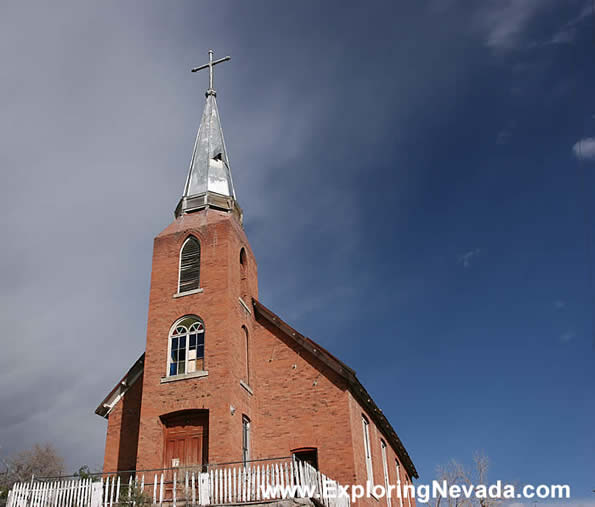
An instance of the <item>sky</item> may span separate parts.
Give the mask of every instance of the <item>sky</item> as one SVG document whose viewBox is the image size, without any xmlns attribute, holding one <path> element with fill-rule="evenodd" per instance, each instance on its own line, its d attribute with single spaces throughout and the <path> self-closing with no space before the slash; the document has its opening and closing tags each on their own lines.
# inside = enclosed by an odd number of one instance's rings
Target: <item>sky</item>
<svg viewBox="0 0 595 507">
<path fill-rule="evenodd" d="M 434 478 L 436 466 L 454 459 L 468 464 L 476 451 L 483 451 L 491 460 L 490 479 L 526 483 L 569 483 L 575 499 L 595 500 L 594 234 L 595 218 L 595 20 L 590 0 L 428 0 L 413 2 L 300 2 L 4 1 L 0 10 L 0 316 L 0 456 L 4 458 L 37 442 L 52 442 L 65 457 L 71 472 L 84 464 L 101 467 L 106 424 L 93 410 L 144 350 L 153 238 L 170 223 L 183 188 L 208 78 L 189 69 L 206 62 L 208 48 L 233 60 L 215 68 L 215 87 L 238 199 L 244 211 L 246 232 L 258 262 L 260 300 L 305 335 L 311 337 L 355 369 L 402 439 L 424 483 Z"/>
</svg>

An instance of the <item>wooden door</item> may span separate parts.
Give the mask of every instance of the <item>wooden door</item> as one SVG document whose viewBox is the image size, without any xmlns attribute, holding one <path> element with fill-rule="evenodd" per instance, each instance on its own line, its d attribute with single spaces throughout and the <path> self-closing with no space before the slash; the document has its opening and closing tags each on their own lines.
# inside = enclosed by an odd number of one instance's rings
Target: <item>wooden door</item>
<svg viewBox="0 0 595 507">
<path fill-rule="evenodd" d="M 165 441 L 163 467 L 167 469 L 172 468 L 188 468 L 188 467 L 200 469 L 202 465 L 207 464 L 208 454 L 208 413 L 192 411 L 187 413 L 181 413 L 170 417 L 165 420 Z"/>
</svg>

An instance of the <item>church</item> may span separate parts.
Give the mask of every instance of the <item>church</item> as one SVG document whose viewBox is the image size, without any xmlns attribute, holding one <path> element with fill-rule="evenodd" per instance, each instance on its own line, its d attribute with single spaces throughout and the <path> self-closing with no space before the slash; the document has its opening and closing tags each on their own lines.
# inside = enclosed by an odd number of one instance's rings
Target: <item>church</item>
<svg viewBox="0 0 595 507">
<path fill-rule="evenodd" d="M 225 463 L 248 463 L 282 457 L 306 462 L 343 484 L 394 484 L 402 488 L 418 477 L 414 464 L 395 430 L 349 366 L 294 328 L 259 300 L 257 263 L 243 228 L 243 213 L 237 199 L 213 85 L 213 66 L 230 59 L 213 60 L 213 52 L 209 51 L 209 62 L 195 70 L 209 69 L 209 86 L 183 193 L 175 211 L 175 219 L 154 240 L 145 351 L 97 407 L 96 413 L 108 420 L 103 473 L 169 469 Z M 390 499 L 378 499 L 361 501 L 390 506 Z M 403 499 L 400 505 L 412 506 L 415 501 Z"/>
</svg>

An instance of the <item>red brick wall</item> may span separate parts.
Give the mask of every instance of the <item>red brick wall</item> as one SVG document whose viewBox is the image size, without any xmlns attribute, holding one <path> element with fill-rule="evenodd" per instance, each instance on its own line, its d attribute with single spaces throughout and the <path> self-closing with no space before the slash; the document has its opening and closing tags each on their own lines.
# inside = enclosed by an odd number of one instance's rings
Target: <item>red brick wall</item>
<svg viewBox="0 0 595 507">
<path fill-rule="evenodd" d="M 123 470 L 134 470 L 136 466 L 141 403 L 142 395 L 142 375 L 131 387 L 124 396 L 115 406 L 108 416 L 108 421 L 103 471 L 108 472 Z"/>
<path fill-rule="evenodd" d="M 296 345 L 275 328 L 268 328 L 257 323 L 253 341 L 254 380 L 253 385 L 258 411 L 254 418 L 253 447 L 255 457 L 262 458 L 273 456 L 289 456 L 292 449 L 307 447 L 317 447 L 319 467 L 325 473 L 343 483 L 351 482 L 354 476 L 353 462 L 351 454 L 351 431 L 347 415 L 348 407 L 348 396 L 344 381 L 320 361 Z"/>
<path fill-rule="evenodd" d="M 209 409 L 209 462 L 219 462 L 241 459 L 241 414 L 232 416 L 230 406 L 238 396 L 245 366 L 239 346 L 243 323 L 251 331 L 252 323 L 239 301 L 240 291 L 240 249 L 245 247 L 247 260 L 247 284 L 249 296 L 257 297 L 257 269 L 255 260 L 242 228 L 234 218 L 225 213 L 212 210 L 181 216 L 155 238 L 149 308 L 143 392 L 137 465 L 139 470 L 162 467 L 163 431 L 160 416 L 184 409 Z M 188 314 L 196 314 L 205 322 L 205 369 L 209 372 L 207 377 L 182 380 L 168 383 L 160 383 L 166 372 L 169 329 L 177 319 Z M 201 293 L 176 298 L 178 273 L 178 258 L 180 247 L 191 232 L 199 239 L 201 246 Z M 235 403 L 242 404 L 241 410 L 250 412 L 251 399 L 240 400 Z"/>
<path fill-rule="evenodd" d="M 369 422 L 369 434 L 374 484 L 384 485 L 384 470 L 382 458 L 381 440 L 387 443 L 387 464 L 389 484 L 398 485 L 396 466 L 397 452 L 388 444 L 388 440 L 374 423 L 371 416 L 349 392 L 349 414 L 352 431 L 352 447 L 356 473 L 355 483 L 364 485 L 367 480 L 367 470 L 365 458 L 362 416 L 365 415 Z M 400 478 L 402 487 L 407 479 L 411 482 L 399 459 Z M 416 504 L 412 498 L 410 503 L 403 497 L 403 507 L 412 507 Z M 391 501 L 392 507 L 400 507 L 399 499 L 394 497 Z M 383 505 L 387 505 L 386 499 L 381 499 L 379 503 Z"/>
</svg>

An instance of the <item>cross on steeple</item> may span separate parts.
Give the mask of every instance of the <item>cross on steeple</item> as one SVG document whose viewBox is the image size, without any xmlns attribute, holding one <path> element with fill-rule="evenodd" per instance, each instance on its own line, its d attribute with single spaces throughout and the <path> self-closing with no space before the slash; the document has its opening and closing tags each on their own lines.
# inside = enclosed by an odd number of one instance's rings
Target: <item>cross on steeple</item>
<svg viewBox="0 0 595 507">
<path fill-rule="evenodd" d="M 194 72 L 207 68 L 209 69 L 209 87 L 206 92 L 206 96 L 213 95 L 217 95 L 213 87 L 213 69 L 214 65 L 227 61 L 228 61 L 232 58 L 229 56 L 213 61 L 213 56 L 214 52 L 211 48 L 208 53 L 209 53 L 209 62 L 203 65 L 192 69 L 191 71 Z"/>
</svg>

